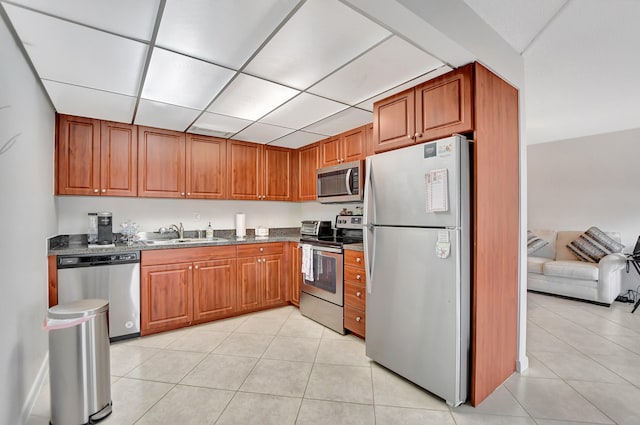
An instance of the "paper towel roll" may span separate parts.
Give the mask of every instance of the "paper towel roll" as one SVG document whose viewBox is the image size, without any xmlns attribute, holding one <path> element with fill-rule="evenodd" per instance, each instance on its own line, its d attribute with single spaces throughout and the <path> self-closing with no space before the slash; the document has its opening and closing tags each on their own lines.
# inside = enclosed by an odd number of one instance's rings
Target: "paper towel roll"
<svg viewBox="0 0 640 425">
<path fill-rule="evenodd" d="M 245 214 L 243 213 L 236 213 L 235 218 L 236 237 L 239 238 L 244 238 L 246 235 L 245 218 Z"/>
</svg>

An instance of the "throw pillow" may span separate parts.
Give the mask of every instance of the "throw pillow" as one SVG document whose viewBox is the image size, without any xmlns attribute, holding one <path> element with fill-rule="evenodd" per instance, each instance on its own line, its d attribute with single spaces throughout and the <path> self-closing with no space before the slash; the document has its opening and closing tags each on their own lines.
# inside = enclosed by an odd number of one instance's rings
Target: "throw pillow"
<svg viewBox="0 0 640 425">
<path fill-rule="evenodd" d="M 529 230 L 527 232 L 527 251 L 528 255 L 532 254 L 536 251 L 549 244 L 549 242 L 540 238 L 537 234 Z"/>
<path fill-rule="evenodd" d="M 599 262 L 601 258 L 609 254 L 617 252 L 621 252 L 624 246 L 610 237 L 604 232 L 596 227 L 590 227 L 587 231 L 568 244 L 567 248 L 582 261 L 595 263 Z"/>
</svg>

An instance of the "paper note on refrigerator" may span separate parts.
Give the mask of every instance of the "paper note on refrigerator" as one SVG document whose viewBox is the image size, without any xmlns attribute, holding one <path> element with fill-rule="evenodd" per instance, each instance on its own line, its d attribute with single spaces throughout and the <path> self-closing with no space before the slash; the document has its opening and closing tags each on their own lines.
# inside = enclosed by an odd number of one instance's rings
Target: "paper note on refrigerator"
<svg viewBox="0 0 640 425">
<path fill-rule="evenodd" d="M 426 212 L 443 212 L 448 211 L 448 174 L 447 169 L 435 169 L 437 170 L 432 170 L 425 174 L 426 196 Z"/>
</svg>

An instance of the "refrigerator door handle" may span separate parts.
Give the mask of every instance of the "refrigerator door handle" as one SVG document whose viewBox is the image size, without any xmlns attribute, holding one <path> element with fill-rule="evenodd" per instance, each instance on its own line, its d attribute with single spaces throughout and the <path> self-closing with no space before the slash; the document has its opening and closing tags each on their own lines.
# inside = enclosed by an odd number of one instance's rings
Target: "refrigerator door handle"
<svg viewBox="0 0 640 425">
<path fill-rule="evenodd" d="M 375 226 L 370 224 L 365 226 L 363 230 L 363 240 L 365 259 L 365 270 L 366 284 L 367 294 L 371 294 L 373 282 L 372 276 L 374 267 L 375 239 Z M 371 243 L 374 246 L 370 247 Z"/>
<path fill-rule="evenodd" d="M 367 158 L 365 167 L 366 173 L 364 196 L 364 216 L 363 241 L 365 256 L 365 269 L 367 294 L 371 294 L 372 286 L 372 280 L 373 264 L 375 245 L 375 228 L 372 222 L 374 214 L 375 202 L 373 190 L 373 175 L 372 158 Z"/>
<path fill-rule="evenodd" d="M 348 195 L 353 195 L 352 190 L 350 182 L 351 178 L 352 170 L 352 168 L 349 168 L 345 176 L 345 185 Z"/>
</svg>

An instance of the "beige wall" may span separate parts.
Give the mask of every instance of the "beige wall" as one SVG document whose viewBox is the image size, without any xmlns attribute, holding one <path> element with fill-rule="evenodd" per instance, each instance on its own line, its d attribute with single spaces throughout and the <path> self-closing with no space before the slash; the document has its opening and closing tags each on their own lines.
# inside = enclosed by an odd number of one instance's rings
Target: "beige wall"
<svg viewBox="0 0 640 425">
<path fill-rule="evenodd" d="M 1 225 L 0 264 L 0 282 L 2 293 L 0 303 L 0 424 L 21 424 L 26 422 L 26 417 L 34 401 L 47 368 L 48 338 L 40 326 L 47 311 L 47 283 L 46 238 L 58 232 L 53 190 L 54 112 L 9 32 L 4 21 L 0 18 L 0 156 L 0 221 Z M 19 134 L 11 147 L 5 143 Z"/>
<path fill-rule="evenodd" d="M 574 230 L 585 230 L 592 225 L 607 231 L 621 232 L 622 241 L 626 246 L 625 252 L 631 252 L 640 232 L 640 128 L 618 132 L 528 146 L 528 228 L 544 228 Z M 640 283 L 640 277 L 633 273 L 623 275 L 623 289 L 636 289 Z"/>
</svg>

